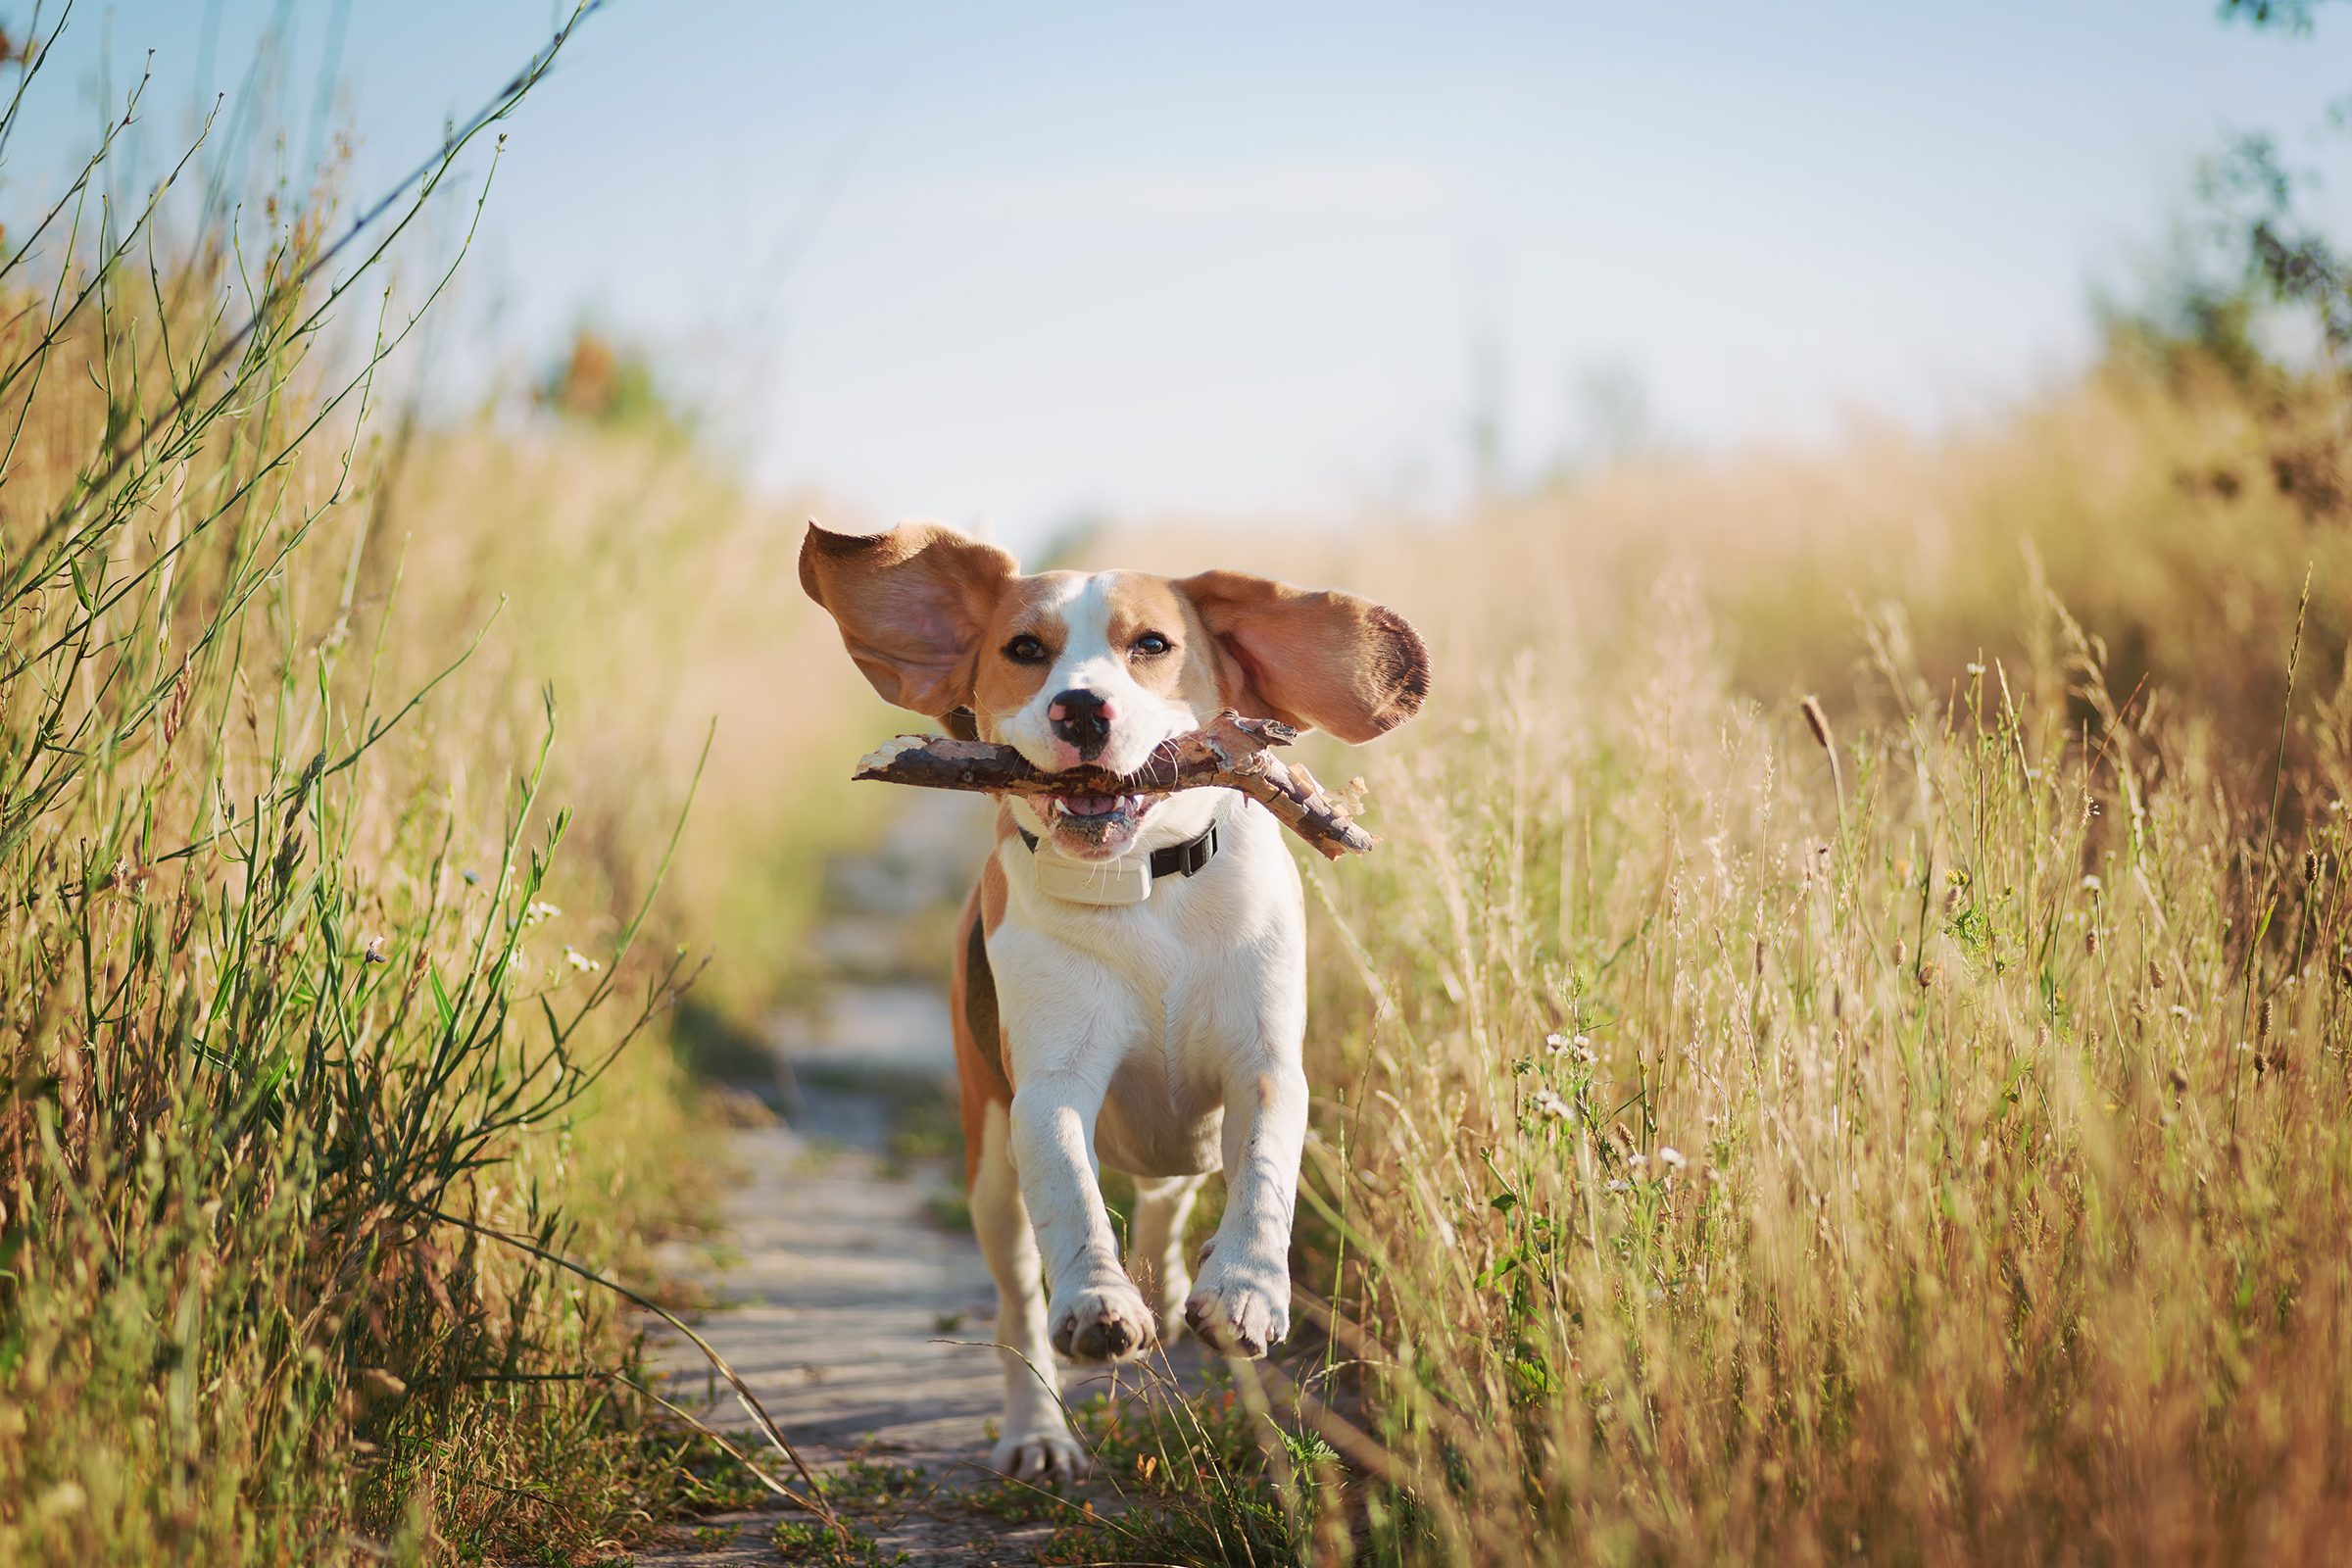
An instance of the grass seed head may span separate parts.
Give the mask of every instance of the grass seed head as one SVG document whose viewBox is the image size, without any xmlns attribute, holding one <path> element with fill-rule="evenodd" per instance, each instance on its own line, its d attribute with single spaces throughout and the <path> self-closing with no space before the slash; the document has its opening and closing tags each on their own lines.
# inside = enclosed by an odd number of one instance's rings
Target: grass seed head
<svg viewBox="0 0 2352 1568">
<path fill-rule="evenodd" d="M 381 1367 L 369 1367 L 363 1370 L 358 1380 L 357 1388 L 364 1401 L 370 1406 L 397 1401 L 406 1397 L 409 1392 L 408 1384 L 396 1375 Z"/>
<path fill-rule="evenodd" d="M 1817 698 L 1809 695 L 1801 703 L 1800 710 L 1815 740 L 1826 753 L 1833 753 L 1835 749 L 1833 733 L 1825 712 Z"/>
</svg>

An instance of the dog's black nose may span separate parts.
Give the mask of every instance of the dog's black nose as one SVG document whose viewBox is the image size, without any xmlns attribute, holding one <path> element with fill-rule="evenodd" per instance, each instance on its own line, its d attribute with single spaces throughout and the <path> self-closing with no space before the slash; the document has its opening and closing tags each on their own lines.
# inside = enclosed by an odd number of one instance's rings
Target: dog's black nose
<svg viewBox="0 0 2352 1568">
<path fill-rule="evenodd" d="M 1054 735 L 1076 750 L 1082 760 L 1091 762 L 1097 759 L 1107 743 L 1111 721 L 1117 712 L 1109 701 L 1091 691 L 1071 689 L 1058 694 L 1049 707 L 1048 716 Z"/>
</svg>

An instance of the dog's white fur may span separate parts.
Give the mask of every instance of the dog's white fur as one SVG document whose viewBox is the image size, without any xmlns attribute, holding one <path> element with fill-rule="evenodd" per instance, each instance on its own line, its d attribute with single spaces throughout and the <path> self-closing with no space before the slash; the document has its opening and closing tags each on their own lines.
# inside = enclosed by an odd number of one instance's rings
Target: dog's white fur
<svg viewBox="0 0 2352 1568">
<path fill-rule="evenodd" d="M 1070 904 L 1041 894 L 1019 840 L 1000 844 L 1010 894 L 1006 918 L 989 942 L 1014 1096 L 1003 1153 L 1018 1176 L 1054 1304 L 1047 1338 L 1066 1349 L 1116 1322 L 1137 1348 L 1173 1330 L 1180 1309 L 1212 1341 L 1255 1355 L 1288 1333 L 1288 1240 L 1308 1099 L 1300 1060 L 1304 1029 L 1303 908 L 1297 870 L 1262 806 L 1201 791 L 1185 816 L 1221 812 L 1218 875 L 1163 881 L 1143 904 L 1105 908 Z M 1149 1304 L 1122 1268 L 1097 1181 L 1097 1159 L 1155 1185 L 1136 1224 L 1139 1260 L 1149 1260 L 1159 1298 Z M 1019 1427 L 1009 1401 L 997 1465 L 1016 1471 L 1074 1459 L 1059 1406 L 1028 1411 Z M 1228 1203 L 1200 1276 L 1186 1287 L 1176 1217 L 1206 1171 L 1228 1172 Z M 1028 1239 L 981 1228 L 981 1241 L 1002 1285 Z M 1195 833 L 1147 821 L 1148 842 L 1178 843 Z M 1010 1323 L 1027 1311 L 1004 1294 Z"/>
<path fill-rule="evenodd" d="M 1214 822 L 1220 848 L 1199 876 L 1160 878 L 1143 903 L 1107 906 L 1071 903 L 1041 890 L 1035 857 L 1019 836 L 1001 835 L 993 855 L 1004 881 L 1001 919 L 985 934 L 1011 1102 L 989 1102 L 977 1126 L 979 1151 L 970 1190 L 974 1228 L 998 1285 L 1006 1401 L 992 1464 L 1016 1476 L 1074 1475 L 1087 1466 L 1054 1387 L 1054 1351 L 1084 1359 L 1126 1359 L 1174 1335 L 1182 1321 L 1224 1352 L 1258 1356 L 1289 1332 L 1288 1250 L 1308 1102 L 1301 1054 L 1306 1013 L 1302 885 L 1278 822 L 1260 805 L 1229 790 L 1192 790 L 1158 801 L 1141 821 L 1129 857 L 1191 840 Z M 1119 573 L 1029 579 L 1028 610 L 1057 618 L 1064 636 L 1036 691 L 1009 710 L 978 712 L 978 730 L 1053 772 L 1079 760 L 1052 724 L 1053 706 L 1070 691 L 1090 692 L 1112 705 L 1100 765 L 1132 772 L 1161 741 L 1199 727 L 1230 699 L 1212 674 L 1155 691 L 1137 679 L 1135 656 L 1112 641 Z M 1188 1277 L 1182 1247 L 1185 1221 L 1204 1175 L 1222 1169 L 1227 1177 L 1227 1205 L 1197 1277 Z M 1102 1163 L 1135 1176 L 1139 1197 L 1124 1268 L 1098 1181 Z M 805 564 L 809 589 L 841 618 L 854 655 L 887 639 L 865 634 Z M 1009 807 L 1021 828 L 1044 839 L 1054 832 L 1045 812 L 1017 798 Z"/>
</svg>

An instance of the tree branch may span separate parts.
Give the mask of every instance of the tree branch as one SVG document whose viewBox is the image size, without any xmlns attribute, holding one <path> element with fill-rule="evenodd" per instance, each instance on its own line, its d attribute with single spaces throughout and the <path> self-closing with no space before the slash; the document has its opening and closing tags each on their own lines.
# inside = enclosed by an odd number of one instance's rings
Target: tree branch
<svg viewBox="0 0 2352 1568">
<path fill-rule="evenodd" d="M 1352 820 L 1361 808 L 1361 780 L 1353 781 L 1344 798 L 1325 791 L 1303 765 L 1287 764 L 1270 749 L 1294 743 L 1297 731 L 1274 720 L 1247 718 L 1227 710 L 1201 729 L 1162 742 L 1137 771 L 1122 775 L 1095 766 L 1049 773 L 1038 769 L 1010 746 L 920 735 L 900 735 L 862 760 L 853 777 L 929 788 L 1034 797 L 1057 795 L 1162 796 L 1188 789 L 1214 787 L 1232 788 L 1265 805 L 1282 823 L 1330 859 L 1347 853 L 1368 853 L 1379 841 Z"/>
</svg>

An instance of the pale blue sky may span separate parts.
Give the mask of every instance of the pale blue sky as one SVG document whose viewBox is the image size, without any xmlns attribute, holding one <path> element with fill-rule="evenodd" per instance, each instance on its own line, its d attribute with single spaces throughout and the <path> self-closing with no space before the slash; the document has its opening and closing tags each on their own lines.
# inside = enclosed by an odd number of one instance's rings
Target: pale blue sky
<svg viewBox="0 0 2352 1568">
<path fill-rule="evenodd" d="M 1933 421 L 2031 391 L 2089 352 L 2091 285 L 2128 280 L 2180 208 L 2191 169 L 2233 128 L 2278 128 L 2304 163 L 2331 150 L 2310 133 L 2352 83 L 2352 19 L 2295 40 L 2219 24 L 2212 0 L 1690 0 L 1682 5 L 1227 6 L 754 4 L 744 0 L 613 0 L 514 122 L 449 356 L 543 351 L 583 309 L 660 343 L 689 385 L 726 399 L 729 435 L 768 483 L 824 485 L 882 515 L 932 514 L 1030 540 L 1081 509 L 1344 516 L 1397 502 L 1437 508 L 1461 492 L 1475 343 L 1494 343 L 1511 466 L 1531 472 L 1572 434 L 1577 377 L 1616 365 L 1638 375 L 1660 426 L 1691 444 L 1824 436 L 1860 409 Z M 124 64 L 158 50 L 150 136 L 167 141 L 198 99 L 207 17 L 220 18 L 213 85 L 228 87 L 273 18 L 294 35 L 286 91 L 297 158 L 339 15 L 338 114 L 362 129 L 356 192 L 408 163 L 528 55 L 557 18 L 547 0 L 181 0 L 80 4 L 77 49 L 9 153 L 1 211 L 45 185 L 91 123 L 100 40 Z"/>
</svg>

